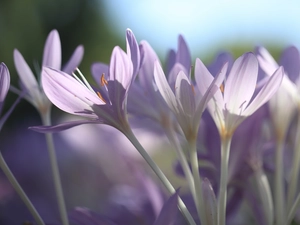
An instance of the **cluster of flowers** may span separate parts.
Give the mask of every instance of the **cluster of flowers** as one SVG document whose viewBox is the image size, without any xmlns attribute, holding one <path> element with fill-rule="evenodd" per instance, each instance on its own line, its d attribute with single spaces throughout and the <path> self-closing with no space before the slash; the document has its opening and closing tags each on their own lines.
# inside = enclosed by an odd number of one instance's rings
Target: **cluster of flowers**
<svg viewBox="0 0 300 225">
<path fill-rule="evenodd" d="M 294 47 L 289 47 L 282 54 L 279 66 L 268 52 L 262 47 L 257 48 L 256 53 L 245 53 L 234 61 L 230 53 L 223 53 L 217 56 L 214 62 L 206 67 L 198 57 L 193 68 L 188 47 L 182 36 L 178 36 L 178 51 L 170 50 L 164 72 L 157 55 L 145 40 L 138 44 L 131 30 L 126 31 L 126 53 L 118 46 L 113 49 L 109 65 L 101 63 L 94 63 L 91 68 L 97 87 L 91 85 L 77 68 L 83 56 L 83 47 L 79 46 L 65 67 L 61 68 L 61 48 L 58 32 L 54 30 L 49 34 L 44 51 L 40 83 L 36 79 L 20 53 L 14 50 L 14 62 L 21 81 L 21 90 L 10 88 L 37 108 L 44 125 L 29 129 L 46 134 L 47 141 L 62 225 L 74 224 L 83 225 L 109 224 L 113 225 L 134 224 L 148 224 L 163 225 L 170 224 L 208 225 L 247 224 L 288 225 L 297 220 L 297 210 L 300 204 L 299 180 L 300 152 L 300 95 L 298 91 L 300 83 L 300 52 Z M 67 215 L 51 133 L 65 130 L 82 124 L 106 124 L 120 131 L 133 145 L 152 169 L 170 195 L 163 205 L 155 207 L 153 202 L 152 208 L 156 212 L 146 218 L 135 218 L 133 213 L 124 209 L 123 218 L 97 214 L 85 208 L 78 208 Z M 147 124 L 156 123 L 168 139 L 177 156 L 175 171 L 187 181 L 190 193 L 187 197 L 181 196 L 180 189 L 176 190 L 137 139 L 130 124 L 130 118 L 139 118 L 147 128 Z M 23 191 L 0 155 L 1 167 L 31 212 L 37 224 L 41 225 L 46 224 Z M 51 125 L 50 112 L 52 103 L 63 111 L 85 118 L 84 120 L 63 123 L 58 125 Z M 1 109 L 10 86 L 10 77 L 7 67 L 2 63 L 0 67 Z M 1 120 L 1 127 L 14 108 L 14 104 Z M 292 162 L 284 159 L 292 156 Z M 137 173 L 139 177 L 145 174 Z"/>
</svg>

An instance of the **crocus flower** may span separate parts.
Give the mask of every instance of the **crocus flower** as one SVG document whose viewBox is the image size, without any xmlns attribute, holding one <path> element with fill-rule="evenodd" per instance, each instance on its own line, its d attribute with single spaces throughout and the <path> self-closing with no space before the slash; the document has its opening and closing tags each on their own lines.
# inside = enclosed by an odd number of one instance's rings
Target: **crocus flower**
<svg viewBox="0 0 300 225">
<path fill-rule="evenodd" d="M 118 46 L 113 49 L 109 66 L 107 80 L 104 74 L 99 75 L 100 86 L 106 87 L 98 91 L 92 88 L 81 74 L 82 80 L 75 76 L 73 77 L 61 71 L 43 66 L 42 77 L 42 83 L 45 93 L 52 103 L 62 110 L 66 112 L 87 118 L 84 120 L 64 123 L 56 126 L 35 127 L 31 129 L 41 132 L 57 132 L 63 130 L 82 124 L 93 123 L 110 125 L 122 131 L 128 129 L 127 112 L 127 97 L 128 91 L 139 67 L 139 58 L 140 58 L 138 46 L 135 37 L 131 31 L 127 30 L 126 34 L 127 46 L 127 54 Z"/>
<path fill-rule="evenodd" d="M 278 68 L 252 101 L 256 86 L 258 71 L 258 62 L 255 56 L 251 53 L 246 53 L 235 61 L 229 74 L 224 83 L 224 93 L 221 89 L 217 90 L 213 101 L 208 102 L 208 108 L 218 128 L 221 137 L 227 136 L 231 136 L 239 124 L 247 117 L 254 113 L 256 110 L 270 99 L 280 86 L 284 72 L 282 67 Z M 202 62 L 199 59 L 196 63 L 195 76 L 200 92 L 204 95 L 213 78 L 213 77 L 209 72 Z"/>
<path fill-rule="evenodd" d="M 46 96 L 41 85 L 40 81 L 40 75 L 37 80 L 32 71 L 28 65 L 19 51 L 16 48 L 14 51 L 14 61 L 16 69 L 20 78 L 21 84 L 20 83 L 21 89 L 28 93 L 23 97 L 27 100 L 41 113 L 47 112 L 51 108 L 51 103 Z M 52 30 L 48 36 L 45 45 L 43 54 L 42 67 L 46 66 L 55 69 L 61 69 L 61 44 L 59 36 L 57 30 Z M 78 46 L 75 50 L 69 61 L 62 69 L 67 73 L 71 74 L 80 63 L 82 59 L 84 51 L 83 46 Z"/>
</svg>

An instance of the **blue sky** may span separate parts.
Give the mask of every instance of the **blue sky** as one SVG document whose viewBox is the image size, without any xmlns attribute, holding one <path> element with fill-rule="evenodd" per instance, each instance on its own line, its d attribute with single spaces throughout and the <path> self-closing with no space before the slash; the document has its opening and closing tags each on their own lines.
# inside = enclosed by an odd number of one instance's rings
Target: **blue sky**
<svg viewBox="0 0 300 225">
<path fill-rule="evenodd" d="M 189 45 L 193 55 L 197 52 L 204 54 L 211 50 L 215 50 L 218 46 L 228 43 L 241 43 L 246 42 L 254 45 L 261 44 L 275 44 L 288 45 L 293 44 L 300 47 L 300 1 L 292 0 L 288 1 L 264 0 L 259 1 L 257 0 L 248 1 L 238 0 L 212 0 L 208 1 L 198 0 L 119 0 L 107 0 L 105 3 L 105 10 L 108 20 L 112 25 L 114 31 L 119 35 L 124 36 L 126 28 L 132 29 L 138 40 L 146 39 L 159 54 L 165 54 L 168 48 L 176 48 L 177 38 L 178 34 L 183 34 Z"/>
</svg>

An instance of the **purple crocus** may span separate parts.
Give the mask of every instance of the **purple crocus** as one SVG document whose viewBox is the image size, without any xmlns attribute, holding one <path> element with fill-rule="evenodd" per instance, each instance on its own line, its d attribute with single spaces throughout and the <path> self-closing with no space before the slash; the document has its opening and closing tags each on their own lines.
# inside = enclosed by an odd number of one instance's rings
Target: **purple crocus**
<svg viewBox="0 0 300 225">
<path fill-rule="evenodd" d="M 257 82 L 258 70 L 258 62 L 253 53 L 246 53 L 235 61 L 229 74 L 223 85 L 221 87 L 216 93 L 213 100 L 208 103 L 208 108 L 218 128 L 221 137 L 227 136 L 231 136 L 239 124 L 247 117 L 254 113 L 256 110 L 270 99 L 280 86 L 284 73 L 282 67 L 278 68 L 252 101 Z M 201 61 L 196 61 L 195 76 L 200 92 L 204 95 L 213 78 L 213 77 Z"/>
<path fill-rule="evenodd" d="M 70 128 L 78 125 L 91 123 L 104 124 L 110 125 L 122 131 L 128 130 L 127 111 L 127 97 L 129 88 L 139 69 L 140 54 L 136 40 L 131 30 L 127 30 L 126 34 L 127 46 L 127 54 L 118 46 L 114 48 L 111 57 L 109 68 L 104 68 L 103 72 L 108 71 L 108 75 L 106 79 L 104 74 L 99 74 L 99 80 L 102 90 L 96 90 L 91 87 L 79 70 L 82 80 L 75 75 L 73 77 L 61 71 L 47 67 L 43 67 L 42 76 L 42 83 L 45 93 L 52 103 L 62 110 L 66 112 L 87 118 L 84 120 L 64 123 L 56 126 L 32 127 L 31 129 L 41 132 L 56 132 Z"/>
<path fill-rule="evenodd" d="M 16 69 L 20 78 L 20 85 L 22 90 L 28 94 L 23 97 L 27 100 L 34 106 L 35 106 L 40 113 L 48 112 L 51 106 L 51 103 L 46 96 L 40 83 L 39 82 L 39 75 L 37 80 L 32 71 L 28 65 L 19 51 L 16 48 L 14 51 L 14 61 Z M 61 69 L 61 44 L 58 32 L 57 30 L 52 30 L 48 36 L 45 45 L 43 54 L 42 67 L 46 66 L 55 69 Z M 79 45 L 75 50 L 68 63 L 62 68 L 66 73 L 71 74 L 80 63 L 82 59 L 84 51 L 83 46 Z"/>
</svg>

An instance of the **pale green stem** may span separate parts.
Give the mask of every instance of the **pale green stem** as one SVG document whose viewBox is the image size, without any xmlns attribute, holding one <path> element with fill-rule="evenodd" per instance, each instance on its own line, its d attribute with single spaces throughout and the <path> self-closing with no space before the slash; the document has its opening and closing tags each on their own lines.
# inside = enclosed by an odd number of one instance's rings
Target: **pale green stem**
<svg viewBox="0 0 300 225">
<path fill-rule="evenodd" d="M 220 186 L 218 198 L 218 225 L 225 225 L 226 221 L 226 214 L 227 194 L 228 173 L 228 165 L 230 152 L 230 148 L 232 137 L 232 136 L 229 137 L 221 138 L 221 171 Z"/>
<path fill-rule="evenodd" d="M 62 225 L 69 225 L 69 224 L 64 197 L 61 182 L 58 166 L 56 154 L 53 139 L 53 137 L 51 133 L 47 133 L 45 134 L 46 138 L 46 142 L 47 144 L 50 161 L 53 177 L 55 190 L 58 203 L 58 206 L 61 219 Z M 51 125 L 50 110 L 47 113 L 41 114 L 42 121 L 44 126 L 48 126 Z"/>
<path fill-rule="evenodd" d="M 34 218 L 38 225 L 45 225 L 45 224 L 41 217 L 29 199 L 21 187 L 9 168 L 4 159 L 1 152 L 0 153 L 0 166 L 6 176 L 12 185 L 13 187 L 25 204 Z"/>
<path fill-rule="evenodd" d="M 194 200 L 196 201 L 195 189 L 193 176 L 191 171 L 186 157 L 182 150 L 181 146 L 179 142 L 173 129 L 169 127 L 165 127 L 165 131 L 166 135 L 168 138 L 170 143 L 172 144 L 176 151 L 177 157 L 179 160 L 183 170 L 185 177 L 186 178 L 191 192 Z"/>
<path fill-rule="evenodd" d="M 255 174 L 255 180 L 257 184 L 258 188 L 259 194 L 264 212 L 265 217 L 267 224 L 265 225 L 273 225 L 274 217 L 273 201 L 270 186 L 266 175 L 260 167 L 259 169 L 255 170 L 254 176 Z"/>
<path fill-rule="evenodd" d="M 157 165 L 148 154 L 143 147 L 139 142 L 131 130 L 132 129 L 127 129 L 124 133 L 125 135 L 129 140 L 135 147 L 148 164 L 164 185 L 170 194 L 174 194 L 176 191 L 170 182 L 165 175 Z M 184 203 L 180 197 L 179 196 L 178 206 L 183 215 L 186 219 L 188 221 L 189 225 L 196 225 L 196 224 L 193 218 Z"/>
<path fill-rule="evenodd" d="M 298 116 L 297 127 L 295 143 L 294 147 L 293 158 L 291 173 L 289 178 L 288 193 L 288 202 L 287 200 L 288 211 L 290 210 L 294 202 L 294 201 L 296 194 L 298 179 L 299 175 L 300 161 L 300 112 L 298 112 Z"/>
<path fill-rule="evenodd" d="M 283 166 L 283 154 L 284 142 L 284 138 L 279 138 L 279 141 L 278 139 L 276 145 L 275 166 L 275 184 L 274 188 L 275 188 L 274 198 L 275 202 L 275 223 L 279 225 L 280 224 L 284 224 L 286 213 L 284 193 L 284 187 Z"/>
<path fill-rule="evenodd" d="M 201 179 L 199 171 L 199 166 L 197 153 L 196 142 L 195 140 L 188 140 L 190 156 L 191 163 L 194 181 L 195 187 L 196 200 L 195 201 L 196 206 L 198 215 L 200 219 L 202 225 L 207 225 L 207 220 L 205 211 L 203 194 L 202 185 Z"/>
<path fill-rule="evenodd" d="M 300 205 L 300 193 L 298 193 L 297 197 L 289 212 L 286 225 L 290 225 L 295 216 L 296 213 Z"/>
</svg>

